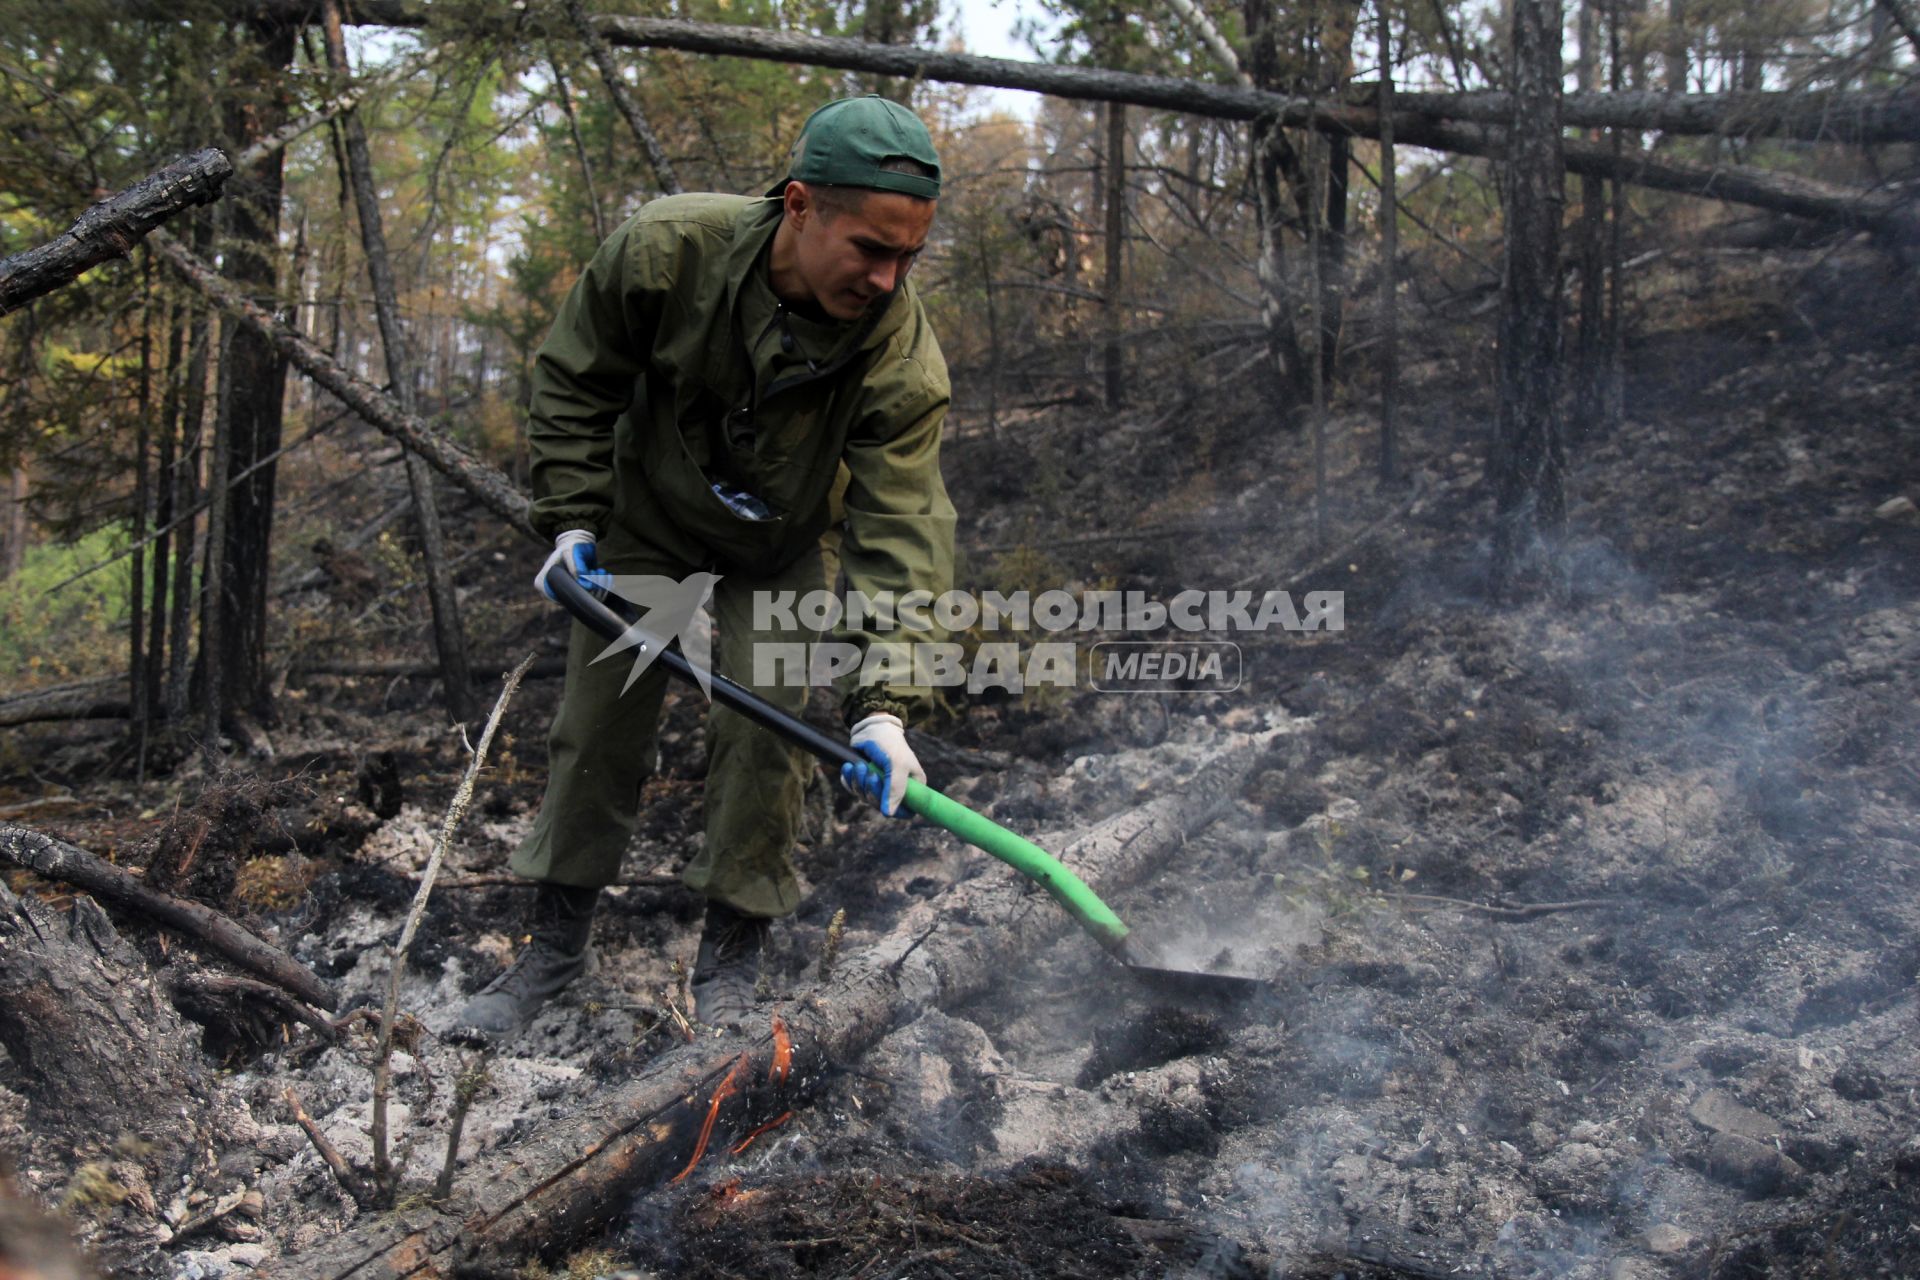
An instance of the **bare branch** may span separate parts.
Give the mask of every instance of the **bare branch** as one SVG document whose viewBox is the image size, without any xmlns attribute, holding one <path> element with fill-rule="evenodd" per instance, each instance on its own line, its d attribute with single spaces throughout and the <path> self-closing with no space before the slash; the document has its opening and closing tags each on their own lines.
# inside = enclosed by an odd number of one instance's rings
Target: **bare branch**
<svg viewBox="0 0 1920 1280">
<path fill-rule="evenodd" d="M 235 167 L 218 148 L 207 148 L 183 157 L 85 211 L 61 237 L 50 243 L 0 260 L 0 315 L 5 315 L 33 299 L 65 285 L 89 269 L 112 258 L 125 258 L 142 238 L 184 209 L 213 202 Z"/>
</svg>

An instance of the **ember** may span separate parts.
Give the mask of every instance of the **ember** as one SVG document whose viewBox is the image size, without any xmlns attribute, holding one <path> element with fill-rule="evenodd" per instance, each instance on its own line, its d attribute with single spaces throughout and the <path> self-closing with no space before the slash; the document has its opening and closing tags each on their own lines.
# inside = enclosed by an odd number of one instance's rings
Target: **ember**
<svg viewBox="0 0 1920 1280">
<path fill-rule="evenodd" d="M 786 1023 L 776 1012 L 772 1017 L 773 1051 L 768 1081 L 785 1085 L 790 1074 L 792 1055 L 792 1044 Z"/>
<path fill-rule="evenodd" d="M 792 1112 L 788 1111 L 754 1129 L 743 1139 L 730 1149 L 730 1154 L 737 1155 L 745 1151 L 758 1137 L 787 1122 L 792 1116 Z"/>
</svg>

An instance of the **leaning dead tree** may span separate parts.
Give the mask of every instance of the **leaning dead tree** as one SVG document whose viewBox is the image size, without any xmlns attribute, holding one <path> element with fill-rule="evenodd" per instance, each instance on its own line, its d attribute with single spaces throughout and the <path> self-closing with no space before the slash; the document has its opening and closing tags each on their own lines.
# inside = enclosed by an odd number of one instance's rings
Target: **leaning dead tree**
<svg viewBox="0 0 1920 1280">
<path fill-rule="evenodd" d="M 365 1220 L 340 1238 L 280 1264 L 276 1274 L 298 1280 L 368 1280 L 472 1271 L 491 1274 L 531 1253 L 557 1254 L 625 1213 L 635 1195 L 695 1168 L 808 1100 L 837 1067 L 856 1062 L 883 1037 L 923 1008 L 956 1004 L 988 992 L 1018 959 L 1074 930 L 1064 914 L 1030 892 L 1030 884 L 995 869 L 914 905 L 892 932 L 863 954 L 844 960 L 831 981 L 779 1010 L 767 1033 L 699 1041 L 655 1059 L 639 1075 L 515 1144 L 475 1162 L 464 1189 L 444 1211 L 418 1210 Z M 1171 794 L 1101 824 L 1062 850 L 1062 860 L 1106 894 L 1142 880 L 1207 824 L 1237 791 L 1258 750 L 1251 744 L 1222 753 Z"/>
<path fill-rule="evenodd" d="M 379 388 L 351 373 L 324 350 L 266 312 L 171 236 L 161 230 L 150 238 L 154 251 L 174 268 L 184 280 L 220 308 L 263 337 L 296 366 L 379 431 L 415 450 L 454 484 L 523 535 L 540 542 L 528 520 L 529 499 L 504 473 L 480 460 L 415 415 L 407 414 Z"/>
<path fill-rule="evenodd" d="M 394 400 L 403 414 L 417 416 L 416 381 L 398 301 L 398 288 L 389 255 L 365 127 L 357 110 L 350 107 L 340 113 L 346 162 L 339 180 L 352 189 L 385 362 Z M 448 571 L 445 544 L 436 501 L 433 471 L 413 449 L 403 447 L 402 452 L 421 555 L 446 708 L 453 721 L 465 723 L 474 716 L 468 657 L 457 595 Z M 339 0 L 326 0 L 323 9 L 326 53 L 330 70 L 344 78 L 349 72 Z"/>
<path fill-rule="evenodd" d="M 615 105 L 646 156 L 661 188 L 667 194 L 681 194 L 684 189 L 665 149 L 640 106 L 626 86 L 607 43 L 599 34 L 579 0 L 565 0 L 566 12 Z"/>
<path fill-rule="evenodd" d="M 125 190 L 90 207 L 54 242 L 0 260 L 0 316 L 17 309 L 29 301 L 64 286 L 89 269 L 114 258 L 124 258 L 151 231 L 184 210 L 216 201 L 234 166 L 218 148 L 207 148 L 176 160 Z"/>
</svg>

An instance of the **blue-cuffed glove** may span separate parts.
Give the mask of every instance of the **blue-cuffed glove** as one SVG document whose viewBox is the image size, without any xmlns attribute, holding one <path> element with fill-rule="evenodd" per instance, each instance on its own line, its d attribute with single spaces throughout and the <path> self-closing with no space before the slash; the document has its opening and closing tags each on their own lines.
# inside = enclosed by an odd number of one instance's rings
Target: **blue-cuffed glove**
<svg viewBox="0 0 1920 1280">
<path fill-rule="evenodd" d="M 583 529 L 572 529 L 561 533 L 556 537 L 554 550 L 543 564 L 534 581 L 535 586 L 550 600 L 558 599 L 548 585 L 548 576 L 559 566 L 563 566 L 585 585 L 596 586 L 599 575 L 595 553 L 596 539 L 592 533 Z"/>
<path fill-rule="evenodd" d="M 902 721 L 890 713 L 876 713 L 861 720 L 852 728 L 851 745 L 874 764 L 865 768 L 849 763 L 842 766 L 841 781 L 848 790 L 875 802 L 887 817 L 901 816 L 909 778 L 925 784 L 927 775 L 907 742 Z"/>
</svg>

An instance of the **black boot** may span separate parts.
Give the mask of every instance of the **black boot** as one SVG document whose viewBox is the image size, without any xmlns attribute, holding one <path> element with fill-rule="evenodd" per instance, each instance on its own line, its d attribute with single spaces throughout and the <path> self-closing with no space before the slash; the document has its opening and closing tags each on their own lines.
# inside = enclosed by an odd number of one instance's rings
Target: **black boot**
<svg viewBox="0 0 1920 1280">
<path fill-rule="evenodd" d="M 539 882 L 526 926 L 531 937 L 509 968 L 468 1001 L 456 1019 L 448 1038 L 469 1044 L 498 1045 L 528 1026 L 546 1002 L 586 969 L 592 914 L 600 891 L 544 882 Z"/>
<path fill-rule="evenodd" d="M 744 915 L 718 902 L 709 902 L 690 988 L 696 1018 L 710 1026 L 722 1028 L 736 1027 L 748 1018 L 753 1009 L 762 956 L 771 925 L 769 919 Z"/>
</svg>

